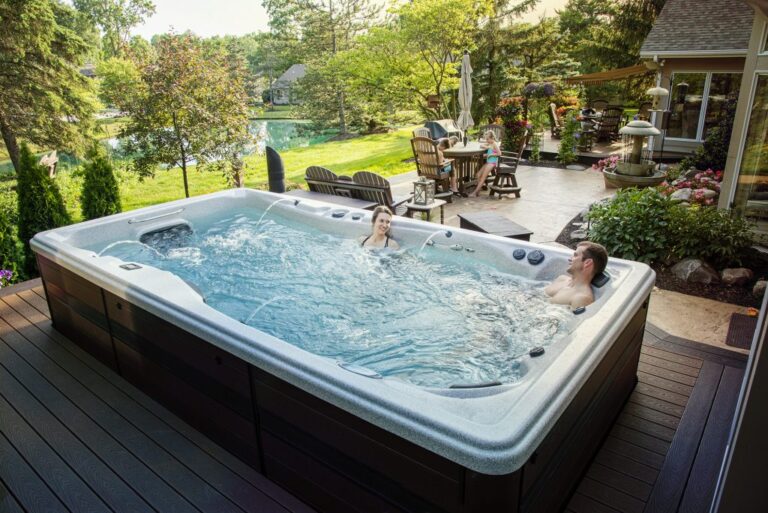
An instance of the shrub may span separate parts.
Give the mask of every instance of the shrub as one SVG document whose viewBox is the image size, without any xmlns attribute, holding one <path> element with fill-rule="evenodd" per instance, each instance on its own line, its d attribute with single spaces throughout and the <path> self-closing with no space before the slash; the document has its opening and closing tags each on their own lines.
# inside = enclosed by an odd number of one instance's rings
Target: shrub
<svg viewBox="0 0 768 513">
<path fill-rule="evenodd" d="M 570 113 L 566 119 L 564 127 L 562 131 L 557 160 L 562 164 L 566 165 L 575 162 L 577 158 L 575 149 L 576 145 L 577 132 L 579 124 L 575 119 L 574 113 Z"/>
<path fill-rule="evenodd" d="M 29 244 L 30 239 L 38 232 L 69 224 L 70 219 L 63 202 L 59 189 L 49 176 L 47 170 L 38 164 L 25 143 L 21 149 L 17 188 L 18 206 L 18 235 L 24 246 L 25 252 L 24 270 L 30 275 L 36 274 L 36 265 Z"/>
<path fill-rule="evenodd" d="M 705 260 L 718 268 L 741 264 L 752 244 L 753 235 L 751 230 L 752 226 L 746 219 L 733 215 L 728 211 L 695 205 L 689 208 L 674 209 L 671 227 L 674 242 L 673 257 L 680 259 L 692 257 Z"/>
<path fill-rule="evenodd" d="M 504 139 L 501 146 L 508 151 L 517 151 L 527 136 L 528 130 L 528 123 L 524 113 L 523 97 L 510 97 L 501 100 L 494 114 L 496 118 L 500 118 L 501 122 L 505 128 Z"/>
<path fill-rule="evenodd" d="M 97 147 L 92 151 L 89 162 L 84 165 L 84 178 L 82 190 L 81 205 L 83 217 L 88 220 L 97 218 L 121 212 L 121 206 L 118 183 L 115 177 L 112 164 L 103 150 Z"/>
<path fill-rule="evenodd" d="M 743 218 L 732 216 L 726 211 L 695 205 L 689 208 L 683 207 L 654 188 L 638 189 L 621 189 L 612 201 L 594 205 L 589 212 L 590 227 L 589 231 L 590 239 L 604 245 L 611 256 L 649 263 L 669 263 L 686 258 L 700 258 L 720 268 L 740 263 L 745 257 L 752 243 L 751 225 Z"/>
<path fill-rule="evenodd" d="M 589 212 L 590 227 L 589 233 L 590 240 L 602 244 L 611 256 L 644 262 L 650 264 L 662 261 L 666 258 L 671 243 L 669 226 L 673 216 L 673 209 L 683 209 L 654 189 L 639 189 L 632 188 L 620 190 L 612 201 L 593 205 Z"/>
<path fill-rule="evenodd" d="M 714 169 L 725 169 L 726 160 L 731 137 L 737 103 L 735 98 L 728 98 L 723 105 L 723 115 L 717 126 L 710 129 L 703 144 L 690 156 L 682 160 L 679 165 L 684 170 L 694 167 L 699 170 Z"/>
<path fill-rule="evenodd" d="M 6 273 L 4 285 L 25 279 L 23 267 L 24 258 L 23 247 L 19 240 L 17 224 L 18 216 L 15 191 L 12 190 L 9 182 L 0 183 L 0 269 L 12 274 L 9 277 Z"/>
<path fill-rule="evenodd" d="M 672 181 L 671 183 L 665 182 L 659 185 L 659 191 L 668 196 L 678 190 L 688 188 L 693 189 L 688 203 L 710 206 L 716 204 L 720 191 L 723 175 L 723 171 L 714 171 L 708 168 L 708 170 L 697 173 L 690 179 L 680 178 Z M 714 191 L 715 195 L 709 194 L 710 197 L 706 197 L 705 192 L 706 190 Z"/>
</svg>

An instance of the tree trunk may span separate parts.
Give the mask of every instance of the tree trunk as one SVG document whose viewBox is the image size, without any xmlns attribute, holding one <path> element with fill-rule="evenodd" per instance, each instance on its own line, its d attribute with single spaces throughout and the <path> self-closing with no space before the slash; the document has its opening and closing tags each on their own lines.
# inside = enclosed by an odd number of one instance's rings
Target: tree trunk
<svg viewBox="0 0 768 513">
<path fill-rule="evenodd" d="M 187 156 L 186 151 L 184 145 L 183 138 L 180 132 L 176 113 L 174 112 L 172 115 L 172 119 L 175 133 L 177 137 L 178 142 L 181 156 L 181 164 L 183 176 L 183 180 L 185 193 L 185 197 L 188 198 L 190 197 L 188 184 L 187 167 Z"/>
<path fill-rule="evenodd" d="M 347 133 L 347 128 L 345 116 L 345 104 L 344 95 L 343 91 L 339 91 L 338 95 L 339 101 L 339 123 L 340 133 L 343 135 Z"/>
<path fill-rule="evenodd" d="M 16 172 L 18 175 L 20 163 L 20 149 L 15 134 L 2 115 L 0 113 L 0 132 L 1 134 L 13 165 Z"/>
<path fill-rule="evenodd" d="M 185 193 L 185 197 L 188 198 L 190 197 L 189 190 L 188 182 L 187 169 L 187 165 L 186 161 L 183 161 L 182 164 L 183 180 Z"/>
</svg>

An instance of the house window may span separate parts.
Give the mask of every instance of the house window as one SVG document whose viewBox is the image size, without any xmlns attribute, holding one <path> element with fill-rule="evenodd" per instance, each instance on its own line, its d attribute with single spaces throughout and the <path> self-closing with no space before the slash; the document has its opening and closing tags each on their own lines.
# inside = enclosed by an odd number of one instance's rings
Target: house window
<svg viewBox="0 0 768 513">
<path fill-rule="evenodd" d="M 719 122 L 723 115 L 723 107 L 729 97 L 737 98 L 741 81 L 742 73 L 674 73 L 672 77 L 669 103 L 669 108 L 671 112 L 667 137 L 700 141 L 706 138 L 707 132 Z"/>
<path fill-rule="evenodd" d="M 753 97 L 746 136 L 744 140 L 733 207 L 740 214 L 757 224 L 758 233 L 768 235 L 768 75 L 759 75 Z"/>
</svg>

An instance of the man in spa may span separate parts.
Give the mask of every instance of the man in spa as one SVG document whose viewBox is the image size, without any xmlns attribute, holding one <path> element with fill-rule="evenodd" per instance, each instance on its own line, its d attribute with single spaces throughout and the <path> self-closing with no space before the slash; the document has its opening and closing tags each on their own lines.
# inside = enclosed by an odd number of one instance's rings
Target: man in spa
<svg viewBox="0 0 768 513">
<path fill-rule="evenodd" d="M 573 256 L 569 260 L 569 266 L 565 274 L 558 277 L 549 285 L 545 289 L 545 293 L 549 296 L 551 303 L 569 305 L 573 309 L 586 306 L 594 302 L 594 296 L 591 285 L 591 280 L 605 269 L 608 257 L 606 250 L 601 244 L 585 241 L 578 244 Z"/>
</svg>

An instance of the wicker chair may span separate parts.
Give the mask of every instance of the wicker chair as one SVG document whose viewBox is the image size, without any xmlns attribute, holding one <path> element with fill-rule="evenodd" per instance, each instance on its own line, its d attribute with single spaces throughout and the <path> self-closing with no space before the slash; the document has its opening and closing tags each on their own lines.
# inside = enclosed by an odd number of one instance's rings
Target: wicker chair
<svg viewBox="0 0 768 513">
<path fill-rule="evenodd" d="M 417 167 L 417 172 L 419 176 L 423 176 L 429 179 L 435 180 L 437 186 L 441 189 L 436 191 L 435 197 L 451 202 L 453 193 L 450 189 L 450 176 L 442 171 L 448 164 L 452 164 L 453 159 L 444 159 L 441 161 L 437 148 L 430 138 L 416 137 L 410 140 Z"/>
</svg>

